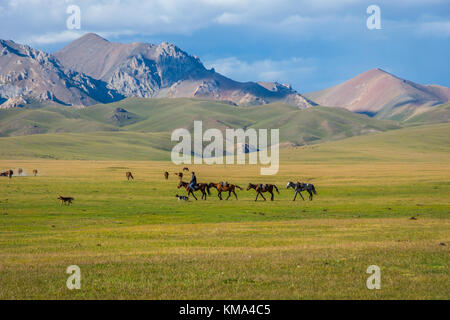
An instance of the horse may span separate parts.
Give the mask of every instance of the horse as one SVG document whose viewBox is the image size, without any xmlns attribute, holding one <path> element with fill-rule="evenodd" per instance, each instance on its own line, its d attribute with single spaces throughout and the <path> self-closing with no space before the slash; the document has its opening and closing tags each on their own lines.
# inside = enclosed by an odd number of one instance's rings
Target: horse
<svg viewBox="0 0 450 320">
<path fill-rule="evenodd" d="M 165 173 L 164 171 L 164 176 L 166 180 L 168 180 L 169 174 L 167 171 Z"/>
<path fill-rule="evenodd" d="M 33 173 L 35 177 L 38 173 L 37 169 L 34 169 L 33 172 Z"/>
<path fill-rule="evenodd" d="M 126 176 L 127 180 L 130 180 L 130 177 L 133 181 L 134 179 L 134 178 L 131 172 L 129 170 L 127 173 L 126 171 Z"/>
<path fill-rule="evenodd" d="M 4 172 L 2 172 L 1 171 L 0 176 L 5 176 L 6 178 L 6 176 L 10 178 L 11 179 L 13 174 L 13 170 L 8 170 Z"/>
<path fill-rule="evenodd" d="M 18 168 L 18 175 L 21 176 L 23 171 L 22 168 Z"/>
<path fill-rule="evenodd" d="M 202 196 L 201 198 L 202 200 L 206 200 L 207 198 L 207 194 L 210 195 L 209 185 L 205 183 L 197 183 L 196 186 L 197 187 L 194 191 L 190 186 L 190 183 L 180 180 L 180 181 L 177 187 L 178 188 L 184 187 L 188 193 L 188 198 L 191 193 L 195 200 L 197 200 L 196 195 L 195 197 L 194 192 L 199 190 L 202 192 Z"/>
<path fill-rule="evenodd" d="M 179 173 L 174 173 L 175 175 L 179 177 L 179 178 L 181 181 L 183 177 L 183 173 L 181 172 L 177 172 Z"/>
<path fill-rule="evenodd" d="M 268 184 L 255 184 L 249 183 L 247 189 L 248 192 L 250 189 L 254 189 L 257 193 L 255 200 L 256 201 L 257 201 L 259 194 L 266 202 L 266 198 L 265 198 L 262 193 L 267 192 L 269 192 L 271 195 L 271 201 L 275 200 L 274 199 L 274 196 L 273 189 L 275 189 L 279 195 L 279 191 L 276 185 Z"/>
<path fill-rule="evenodd" d="M 212 187 L 216 188 L 218 192 L 218 196 L 220 200 L 223 200 L 222 197 L 221 193 L 224 191 L 226 192 L 227 191 L 229 192 L 228 196 L 226 200 L 228 200 L 230 197 L 232 192 L 235 196 L 236 200 L 238 200 L 238 198 L 235 192 L 235 188 L 237 188 L 241 190 L 243 190 L 242 188 L 236 185 L 231 184 L 227 184 L 225 187 L 222 183 L 215 183 L 211 182 L 209 185 L 210 189 Z"/>
<path fill-rule="evenodd" d="M 313 184 L 308 183 L 296 182 L 298 183 L 288 182 L 287 186 L 286 187 L 287 189 L 291 187 L 295 190 L 295 195 L 293 201 L 297 200 L 296 199 L 297 194 L 299 194 L 303 200 L 305 200 L 304 199 L 301 193 L 303 191 L 307 191 L 309 194 L 309 199 L 311 202 L 313 198 L 313 194 L 317 195 L 317 193 Z"/>
<path fill-rule="evenodd" d="M 189 172 L 189 168 L 187 167 L 185 167 L 181 170 L 184 171 Z"/>
</svg>

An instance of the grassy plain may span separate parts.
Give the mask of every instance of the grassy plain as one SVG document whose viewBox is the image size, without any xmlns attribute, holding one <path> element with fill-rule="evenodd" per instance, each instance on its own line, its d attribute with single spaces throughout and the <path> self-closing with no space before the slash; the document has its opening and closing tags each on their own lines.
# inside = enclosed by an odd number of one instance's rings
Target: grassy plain
<svg viewBox="0 0 450 320">
<path fill-rule="evenodd" d="M 450 245 L 450 162 L 448 124 L 409 128 L 306 147 L 283 149 L 279 175 L 261 177 L 257 166 L 188 166 L 196 171 L 200 182 L 227 180 L 245 188 L 248 182 L 276 182 L 281 192 L 273 202 L 254 202 L 255 191 L 238 191 L 239 200 L 219 201 L 214 190 L 207 201 L 178 202 L 174 195 L 186 193 L 176 188 L 177 179 L 172 173 L 181 169 L 166 161 L 82 160 L 0 160 L 0 168 L 24 168 L 26 176 L 0 179 L 0 299 L 90 299 L 98 298 L 115 299 L 325 299 L 446 299 L 450 298 L 449 273 Z M 319 194 L 313 201 L 292 201 L 293 191 L 284 189 L 288 180 L 310 181 L 316 185 Z M 82 269 L 82 289 L 70 291 L 66 287 L 66 267 L 74 264 Z M 382 286 L 381 290 L 367 290 L 365 269 L 370 265 L 380 265 Z M 59 194 L 75 196 L 74 206 L 61 206 L 55 197 Z M 126 181 L 124 173 L 128 169 L 134 173 L 136 181 Z M 166 169 L 172 174 L 166 182 L 162 174 Z M 34 167 L 40 171 L 37 177 L 29 175 Z"/>
</svg>

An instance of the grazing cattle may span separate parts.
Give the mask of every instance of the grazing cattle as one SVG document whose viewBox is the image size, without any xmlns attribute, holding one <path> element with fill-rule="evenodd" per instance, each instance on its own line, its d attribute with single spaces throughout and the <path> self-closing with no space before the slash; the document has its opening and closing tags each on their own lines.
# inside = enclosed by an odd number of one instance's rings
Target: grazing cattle
<svg viewBox="0 0 450 320">
<path fill-rule="evenodd" d="M 38 173 L 38 170 L 36 169 L 33 170 L 33 174 L 35 177 Z"/>
<path fill-rule="evenodd" d="M 167 171 L 165 173 L 164 171 L 164 176 L 166 180 L 168 180 L 169 174 Z"/>
<path fill-rule="evenodd" d="M 8 170 L 4 172 L 1 172 L 0 175 L 1 176 L 9 177 L 11 179 L 13 174 L 13 170 Z"/>
<path fill-rule="evenodd" d="M 60 195 L 59 195 L 57 199 L 59 199 L 61 201 L 61 205 L 66 204 L 64 205 L 68 204 L 66 205 L 71 205 L 74 200 L 74 198 L 72 197 L 64 197 Z"/>
<path fill-rule="evenodd" d="M 195 200 L 197 200 L 196 196 L 194 194 L 195 191 L 199 191 L 199 189 L 202 193 L 202 197 L 201 198 L 202 200 L 206 200 L 207 198 L 207 194 L 210 195 L 209 185 L 205 183 L 198 183 L 195 185 L 195 189 L 193 189 L 190 187 L 190 183 L 180 180 L 180 181 L 177 187 L 180 188 L 182 187 L 185 188 L 188 193 L 188 197 L 191 193 Z"/>
<path fill-rule="evenodd" d="M 22 168 L 18 168 L 18 175 L 21 176 L 23 171 Z"/>
<path fill-rule="evenodd" d="M 184 167 L 183 170 L 184 171 L 189 172 L 189 168 L 188 167 Z"/>
<path fill-rule="evenodd" d="M 249 183 L 247 189 L 247 191 L 251 189 L 254 189 L 257 193 L 255 200 L 256 201 L 257 201 L 259 194 L 266 202 L 266 200 L 262 193 L 267 192 L 269 192 L 271 195 L 271 201 L 275 200 L 274 199 L 273 189 L 275 189 L 279 195 L 279 191 L 276 185 L 268 184 L 255 184 Z"/>
<path fill-rule="evenodd" d="M 243 190 L 242 188 L 236 185 L 231 184 L 217 183 L 212 183 L 212 181 L 209 185 L 210 189 L 212 187 L 216 188 L 218 192 L 218 196 L 220 200 L 223 200 L 222 197 L 221 193 L 224 191 L 226 192 L 227 191 L 229 192 L 228 196 L 226 200 L 228 200 L 230 197 L 232 192 L 235 196 L 236 200 L 238 200 L 238 198 L 235 192 L 236 187 L 237 188 L 241 190 Z"/>
<path fill-rule="evenodd" d="M 127 173 L 126 171 L 126 176 L 127 180 L 130 180 L 130 178 L 134 180 L 134 178 L 131 172 L 129 170 Z"/>
<path fill-rule="evenodd" d="M 313 194 L 315 194 L 316 196 L 317 193 L 313 184 L 308 183 L 296 182 L 298 183 L 288 182 L 287 186 L 286 187 L 288 190 L 291 186 L 295 191 L 295 195 L 293 201 L 295 201 L 297 196 L 297 194 L 299 194 L 303 200 L 305 200 L 304 199 L 301 193 L 303 191 L 307 191 L 309 194 L 309 199 L 311 202 L 313 198 Z"/>
</svg>

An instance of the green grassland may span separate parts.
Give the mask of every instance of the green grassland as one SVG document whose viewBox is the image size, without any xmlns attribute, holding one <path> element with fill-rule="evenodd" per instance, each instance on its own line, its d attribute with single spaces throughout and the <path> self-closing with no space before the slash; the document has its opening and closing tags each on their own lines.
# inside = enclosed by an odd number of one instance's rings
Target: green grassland
<svg viewBox="0 0 450 320">
<path fill-rule="evenodd" d="M 281 148 L 280 172 L 273 176 L 259 176 L 259 166 L 225 166 L 189 165 L 197 174 L 199 182 L 228 181 L 245 188 L 238 192 L 239 200 L 219 201 L 215 189 L 206 201 L 178 202 L 174 195 L 186 192 L 176 188 L 177 180 L 173 173 L 181 170 L 168 161 L 141 161 L 146 160 L 165 160 L 171 147 L 168 134 L 156 127 L 171 115 L 158 117 L 158 112 L 144 117 L 138 103 L 134 108 L 124 107 L 142 120 L 125 126 L 135 128 L 115 132 L 43 134 L 0 138 L 0 169 L 25 169 L 24 177 L 0 178 L 0 299 L 7 299 L 126 299 L 433 299 L 449 299 L 450 225 L 450 124 L 418 126 L 299 147 Z M 293 192 L 284 187 L 289 180 L 309 181 L 316 186 L 318 194 L 313 201 L 292 201 Z M 254 201 L 255 191 L 244 191 L 248 182 L 277 184 L 280 191 L 273 202 Z M 75 264 L 82 269 L 82 289 L 70 291 L 66 287 L 66 267 Z M 367 266 L 380 265 L 382 286 L 380 290 L 366 289 Z M 75 196 L 73 206 L 61 206 L 56 198 L 58 194 Z M 261 109 L 261 120 L 253 126 L 263 126 L 271 110 Z M 135 181 L 126 181 L 124 172 L 130 170 L 135 174 Z M 155 129 L 149 133 L 142 121 L 151 120 Z M 106 110 L 88 116 L 100 122 Z M 287 121 L 284 132 L 299 121 Z M 29 175 L 34 168 L 40 170 L 37 178 Z M 167 182 L 162 175 L 167 169 L 171 174 Z M 87 111 L 79 109 L 80 116 Z"/>
</svg>

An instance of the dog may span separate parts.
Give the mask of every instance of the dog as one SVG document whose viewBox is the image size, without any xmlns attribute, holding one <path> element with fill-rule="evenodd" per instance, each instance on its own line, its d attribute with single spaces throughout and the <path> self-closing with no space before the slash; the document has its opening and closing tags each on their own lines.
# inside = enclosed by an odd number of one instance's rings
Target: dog
<svg viewBox="0 0 450 320">
<path fill-rule="evenodd" d="M 62 197 L 60 194 L 57 199 L 59 199 L 61 201 L 61 205 L 64 204 L 71 205 L 74 200 L 74 198 L 72 197 Z"/>
<path fill-rule="evenodd" d="M 188 201 L 189 199 L 189 197 L 185 196 L 179 196 L 177 193 L 176 198 L 178 198 L 179 202 L 181 200 Z"/>
</svg>

